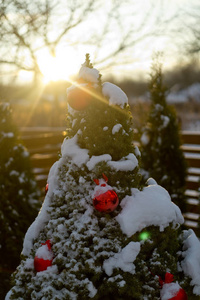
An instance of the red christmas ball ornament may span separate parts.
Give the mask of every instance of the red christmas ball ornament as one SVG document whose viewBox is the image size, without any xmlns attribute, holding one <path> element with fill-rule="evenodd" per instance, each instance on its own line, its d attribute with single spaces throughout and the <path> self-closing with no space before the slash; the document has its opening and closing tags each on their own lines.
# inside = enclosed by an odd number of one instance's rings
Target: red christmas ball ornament
<svg viewBox="0 0 200 300">
<path fill-rule="evenodd" d="M 187 300 L 188 298 L 186 292 L 181 288 L 180 288 L 177 294 L 172 298 L 169 299 L 171 300 Z"/>
<path fill-rule="evenodd" d="M 165 274 L 165 278 L 164 282 L 160 277 L 159 281 L 162 288 L 160 293 L 161 299 L 162 300 L 187 300 L 188 298 L 186 292 L 182 289 L 178 283 L 179 282 L 174 283 L 173 281 L 174 279 L 172 274 L 168 273 Z"/>
<path fill-rule="evenodd" d="M 51 250 L 51 245 L 50 240 L 48 240 L 44 243 L 42 243 L 42 246 L 37 250 L 36 255 L 34 259 L 34 267 L 37 273 L 38 272 L 45 271 L 48 267 L 52 265 L 53 257 L 53 253 Z"/>
<path fill-rule="evenodd" d="M 45 187 L 45 196 L 47 194 L 49 185 L 48 182 Z"/>
<path fill-rule="evenodd" d="M 97 185 L 97 186 L 94 191 L 93 198 L 93 204 L 96 210 L 100 211 L 98 212 L 103 212 L 108 213 L 114 211 L 117 207 L 119 203 L 119 200 L 117 195 L 115 191 L 108 185 L 107 186 L 107 181 L 108 181 L 107 177 L 103 174 L 103 179 L 97 180 L 99 179 L 94 179 L 94 180 Z"/>
<path fill-rule="evenodd" d="M 48 267 L 52 265 L 52 260 L 45 260 L 41 258 L 35 257 L 34 260 L 34 267 L 37 273 L 38 272 L 45 271 Z"/>
<path fill-rule="evenodd" d="M 90 103 L 92 99 L 92 94 L 91 87 L 88 85 L 84 85 L 77 87 L 73 88 L 68 91 L 67 99 L 68 103 L 70 106 L 72 108 L 79 111 L 85 109 Z"/>
</svg>

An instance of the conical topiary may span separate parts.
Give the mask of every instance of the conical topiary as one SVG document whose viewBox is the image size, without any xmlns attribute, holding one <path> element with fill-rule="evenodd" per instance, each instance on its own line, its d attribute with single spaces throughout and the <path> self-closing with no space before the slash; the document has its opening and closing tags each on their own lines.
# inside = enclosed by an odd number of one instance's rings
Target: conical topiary
<svg viewBox="0 0 200 300">
<path fill-rule="evenodd" d="M 200 266 L 199 262 L 200 244 L 193 231 L 185 231 L 180 235 L 180 226 L 183 222 L 183 218 L 179 208 L 172 202 L 167 191 L 156 183 L 153 179 L 149 179 L 146 186 L 142 187 L 140 183 L 139 164 L 139 151 L 132 143 L 131 118 L 127 98 L 123 91 L 113 84 L 106 82 L 102 84 L 99 72 L 91 66 L 88 55 L 87 60 L 82 66 L 79 73 L 79 80 L 68 91 L 68 98 L 70 102 L 68 109 L 68 133 L 62 144 L 60 159 L 52 166 L 48 178 L 48 190 L 40 213 L 27 232 L 25 238 L 23 252 L 23 258 L 14 276 L 14 285 L 7 295 L 6 299 L 52 299 L 56 300 L 77 299 L 105 299 L 158 299 L 170 291 L 172 296 L 183 288 L 190 299 L 198 299 L 200 295 Z M 90 100 L 84 108 L 72 109 L 73 103 L 72 98 L 77 94 L 80 102 L 86 98 L 86 92 Z M 166 286 L 168 276 L 172 282 L 173 276 L 175 280 L 175 287 Z M 42 269 L 38 269 L 38 260 Z M 160 293 L 162 285 L 162 296 Z"/>
</svg>

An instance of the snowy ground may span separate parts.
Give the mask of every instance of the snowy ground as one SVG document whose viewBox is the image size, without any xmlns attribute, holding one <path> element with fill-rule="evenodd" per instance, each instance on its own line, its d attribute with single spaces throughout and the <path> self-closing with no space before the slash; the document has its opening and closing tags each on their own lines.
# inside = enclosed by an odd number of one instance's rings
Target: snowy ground
<svg viewBox="0 0 200 300">
<path fill-rule="evenodd" d="M 182 120 L 184 118 L 185 122 L 182 125 L 182 129 L 185 130 L 192 130 L 199 131 L 200 129 L 200 83 L 195 83 L 190 86 L 186 88 L 181 90 L 177 90 L 175 85 L 174 87 L 173 87 L 167 97 L 167 100 L 169 104 L 181 104 L 179 103 L 191 105 L 191 108 L 193 106 L 199 109 L 194 109 L 194 111 L 189 113 L 184 116 L 182 116 Z"/>
<path fill-rule="evenodd" d="M 200 83 L 195 83 L 190 86 L 184 89 L 179 89 L 179 85 L 174 85 L 169 92 L 167 96 L 167 101 L 170 105 L 174 105 L 176 109 L 178 118 L 180 119 L 182 130 L 196 131 L 200 131 Z M 148 94 L 144 94 L 138 98 L 134 97 L 135 96 L 129 98 L 129 103 L 134 106 L 137 103 L 149 103 L 149 96 Z"/>
</svg>

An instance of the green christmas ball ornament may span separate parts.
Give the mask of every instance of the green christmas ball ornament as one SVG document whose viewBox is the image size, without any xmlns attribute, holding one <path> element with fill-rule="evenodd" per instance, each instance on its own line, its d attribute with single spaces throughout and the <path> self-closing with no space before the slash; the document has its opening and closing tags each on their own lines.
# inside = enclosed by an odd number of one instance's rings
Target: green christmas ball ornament
<svg viewBox="0 0 200 300">
<path fill-rule="evenodd" d="M 150 238 L 150 233 L 146 231 L 145 231 L 141 233 L 140 232 L 139 239 L 142 240 L 146 240 Z"/>
</svg>

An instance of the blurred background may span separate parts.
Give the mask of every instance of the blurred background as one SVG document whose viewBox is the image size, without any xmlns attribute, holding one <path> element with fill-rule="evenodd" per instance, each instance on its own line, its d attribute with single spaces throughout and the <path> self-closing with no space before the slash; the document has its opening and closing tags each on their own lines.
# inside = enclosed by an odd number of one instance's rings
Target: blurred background
<svg viewBox="0 0 200 300">
<path fill-rule="evenodd" d="M 199 61 L 200 53 L 200 2 L 196 0 L 127 0 L 123 1 L 115 0 L 75 0 L 71 1 L 39 0 L 34 1 L 10 0 L 1 0 L 0 45 L 0 100 L 11 103 L 15 123 L 20 127 L 49 127 L 66 127 L 66 89 L 76 77 L 81 65 L 84 61 L 86 52 L 90 54 L 91 61 L 103 76 L 103 81 L 110 81 L 120 86 L 128 96 L 136 126 L 145 123 L 149 107 L 148 90 L 148 81 L 153 55 L 157 52 L 163 52 L 163 62 L 164 82 L 168 89 L 167 102 L 176 108 L 182 130 L 200 130 L 200 65 Z"/>
</svg>

